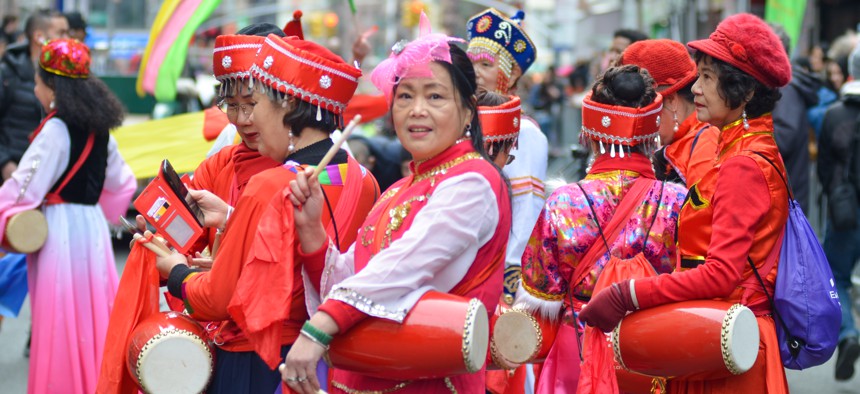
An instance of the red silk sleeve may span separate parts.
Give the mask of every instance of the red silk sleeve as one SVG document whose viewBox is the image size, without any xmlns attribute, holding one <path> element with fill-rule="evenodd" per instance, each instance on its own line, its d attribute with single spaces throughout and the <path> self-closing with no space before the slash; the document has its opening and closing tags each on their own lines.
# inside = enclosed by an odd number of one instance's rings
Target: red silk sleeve
<svg viewBox="0 0 860 394">
<path fill-rule="evenodd" d="M 713 206 L 712 233 L 705 263 L 694 269 L 635 281 L 636 297 L 641 308 L 647 308 L 673 302 L 697 299 L 708 299 L 728 296 L 741 281 L 749 253 L 752 247 L 755 233 L 761 222 L 770 209 L 770 194 L 764 174 L 753 158 L 740 156 L 725 161 L 719 171 L 714 195 L 712 201 Z M 678 231 L 696 231 L 682 228 Z"/>
<path fill-rule="evenodd" d="M 369 316 L 357 309 L 343 302 L 336 300 L 327 300 L 319 307 L 319 311 L 329 314 L 338 326 L 340 334 L 344 333 Z"/>
</svg>

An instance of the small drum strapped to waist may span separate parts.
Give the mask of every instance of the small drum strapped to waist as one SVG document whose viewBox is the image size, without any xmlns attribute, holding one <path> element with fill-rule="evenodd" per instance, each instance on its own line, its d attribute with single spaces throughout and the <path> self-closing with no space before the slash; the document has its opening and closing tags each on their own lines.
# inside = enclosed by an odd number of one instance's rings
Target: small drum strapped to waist
<svg viewBox="0 0 860 394">
<path fill-rule="evenodd" d="M 203 392 L 209 383 L 214 367 L 214 349 L 206 338 L 206 332 L 196 321 L 181 313 L 171 311 L 156 313 L 145 319 L 136 326 L 129 342 L 127 364 L 129 371 L 143 392 L 153 394 L 167 393 L 176 394 L 185 393 L 194 394 Z"/>
<path fill-rule="evenodd" d="M 402 323 L 375 317 L 367 318 L 342 335 L 335 336 L 330 345 L 328 356 L 331 365 L 336 368 L 378 378 L 398 380 L 433 379 L 478 372 L 484 365 L 489 345 L 489 318 L 483 303 L 476 298 L 471 299 L 451 294 L 429 291 L 411 309 Z"/>
<path fill-rule="evenodd" d="M 549 353 L 558 331 L 560 322 L 553 322 L 541 317 L 537 317 L 526 311 L 516 308 L 511 309 L 500 306 L 491 319 L 491 330 L 492 334 L 491 350 L 495 367 L 504 367 L 496 360 L 500 357 L 509 362 L 520 364 L 532 362 L 537 363 L 543 362 Z"/>
<path fill-rule="evenodd" d="M 19 212 L 8 218 L 3 234 L 2 243 L 3 248 L 13 252 L 26 254 L 33 253 L 41 249 L 47 239 L 48 227 L 46 219 L 43 213 L 37 209 L 32 209 Z"/>
<path fill-rule="evenodd" d="M 695 300 L 664 305 L 631 313 L 622 320 L 612 333 L 612 344 L 616 359 L 620 366 L 626 370 L 640 374 L 655 377 L 693 379 L 717 379 L 741 374 L 752 368 L 758 355 L 759 345 L 759 331 L 757 319 L 750 309 L 740 304 L 709 300 Z"/>
</svg>

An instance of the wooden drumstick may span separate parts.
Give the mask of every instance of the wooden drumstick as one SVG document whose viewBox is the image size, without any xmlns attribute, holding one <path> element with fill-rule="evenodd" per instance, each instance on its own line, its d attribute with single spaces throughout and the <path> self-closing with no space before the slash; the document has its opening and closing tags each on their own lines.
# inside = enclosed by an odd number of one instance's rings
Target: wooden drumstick
<svg viewBox="0 0 860 394">
<path fill-rule="evenodd" d="M 329 150 L 314 170 L 312 177 L 317 178 L 325 167 L 328 165 L 340 148 L 350 135 L 361 120 L 361 115 L 356 115 L 349 123 L 343 131 L 340 137 Z"/>
<path fill-rule="evenodd" d="M 156 240 L 153 236 L 149 241 L 142 235 L 138 233 L 133 234 L 133 239 L 139 244 L 148 249 L 154 253 L 159 257 L 167 257 L 171 254 L 164 250 L 159 246 L 155 245 Z"/>
</svg>

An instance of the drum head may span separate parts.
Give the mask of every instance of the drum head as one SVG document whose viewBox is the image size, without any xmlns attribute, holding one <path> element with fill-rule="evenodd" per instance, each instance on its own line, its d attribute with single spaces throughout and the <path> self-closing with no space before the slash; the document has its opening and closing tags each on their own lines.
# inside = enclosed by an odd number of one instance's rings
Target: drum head
<svg viewBox="0 0 860 394">
<path fill-rule="evenodd" d="M 736 375 L 741 374 L 749 370 L 756 361 L 759 349 L 759 327 L 754 313 L 748 308 L 740 304 L 734 304 L 727 312 L 722 327 L 722 345 L 724 361 L 728 370 Z"/>
<path fill-rule="evenodd" d="M 463 333 L 463 357 L 467 370 L 471 373 L 479 371 L 485 363 L 489 344 L 489 323 L 488 314 L 482 302 L 474 298 L 470 300 Z"/>
<path fill-rule="evenodd" d="M 39 250 L 45 243 L 47 236 L 47 223 L 44 215 L 41 211 L 35 210 L 26 210 L 14 215 L 8 220 L 5 233 L 5 240 L 11 248 L 20 253 L 33 253 Z"/>
<path fill-rule="evenodd" d="M 520 364 L 525 363 L 535 356 L 541 345 L 542 340 L 541 335 L 541 331 L 536 320 L 529 313 L 516 309 L 512 309 L 501 314 L 498 318 L 494 327 L 493 338 L 497 352 L 508 361 Z"/>
<path fill-rule="evenodd" d="M 138 374 L 141 385 L 145 392 L 152 394 L 168 393 L 183 394 L 195 394 L 203 392 L 208 384 L 213 366 L 213 360 L 208 348 L 199 338 L 183 330 L 173 330 L 173 332 L 162 336 L 147 343 L 139 358 L 138 367 Z"/>
</svg>

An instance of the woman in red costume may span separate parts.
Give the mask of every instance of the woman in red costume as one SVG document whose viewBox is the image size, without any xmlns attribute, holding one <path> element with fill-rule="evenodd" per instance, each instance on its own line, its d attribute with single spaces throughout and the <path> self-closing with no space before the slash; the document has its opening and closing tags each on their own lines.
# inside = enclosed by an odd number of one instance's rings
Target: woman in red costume
<svg viewBox="0 0 860 394">
<path fill-rule="evenodd" d="M 697 118 L 692 87 L 697 75 L 696 64 L 690 57 L 683 44 L 667 39 L 655 39 L 635 42 L 625 49 L 619 60 L 621 65 L 632 64 L 647 69 L 654 79 L 659 93 L 663 96 L 663 111 L 661 115 L 660 140 L 664 147 L 654 153 L 655 174 L 658 178 L 680 183 L 689 187 L 696 183 L 713 165 L 713 160 L 716 154 L 719 129 Z"/>
<path fill-rule="evenodd" d="M 274 369 L 298 336 L 301 325 L 308 317 L 304 300 L 304 279 L 301 261 L 295 253 L 299 245 L 294 233 L 292 205 L 287 199 L 289 181 L 307 166 L 317 165 L 333 144 L 329 136 L 337 127 L 343 125 L 342 112 L 354 92 L 361 72 L 320 45 L 294 37 L 282 38 L 271 33 L 263 42 L 250 69 L 253 88 L 251 120 L 259 131 L 259 153 L 285 165 L 258 173 L 248 183 L 235 209 L 210 192 L 192 192 L 205 215 L 205 226 L 223 228 L 224 234 L 210 272 L 200 272 L 187 266 L 185 257 L 177 253 L 157 260 L 157 268 L 163 277 L 168 277 L 168 289 L 172 295 L 182 299 L 190 316 L 196 319 L 210 321 L 230 320 L 213 335 L 217 348 L 215 372 L 207 393 L 275 392 L 280 377 Z M 372 176 L 341 149 L 320 175 L 326 200 L 323 231 L 344 248 L 354 240 L 359 223 L 366 215 L 378 195 L 377 185 Z"/>
<path fill-rule="evenodd" d="M 361 227 L 358 241 L 347 253 L 338 253 L 324 232 L 319 217 L 323 198 L 315 181 L 307 183 L 301 173 L 292 185 L 297 228 L 306 269 L 319 269 L 321 278 L 320 294 L 306 293 L 313 314 L 306 327 L 326 335 L 340 335 L 368 316 L 400 322 L 425 292 L 433 290 L 479 299 L 490 312 L 494 309 L 501 295 L 505 250 L 510 231 L 510 192 L 501 173 L 485 153 L 475 96 L 477 87 L 474 70 L 464 50 L 448 43 L 455 39 L 439 34 L 429 34 L 426 17 L 422 16 L 420 38 L 408 44 L 395 45 L 392 55 L 374 70 L 371 80 L 388 97 L 397 136 L 415 160 L 410 164 L 413 174 L 394 184 L 381 198 Z M 386 380 L 335 369 L 330 387 L 330 393 L 379 392 L 406 393 L 453 392 L 476 393 L 485 391 L 485 371 L 445 378 L 411 381 Z M 282 366 L 282 377 L 290 388 L 301 393 L 315 393 L 319 386 L 313 372 L 325 349 L 303 330 Z"/>
<path fill-rule="evenodd" d="M 617 283 L 596 295 L 583 310 L 581 317 L 587 323 L 605 331 L 611 331 L 627 312 L 685 300 L 715 299 L 744 304 L 756 314 L 760 332 L 759 352 L 755 363 L 749 371 L 729 378 L 693 381 L 669 380 L 668 391 L 690 393 L 786 393 L 788 389 L 779 351 L 771 307 L 759 284 L 743 285 L 752 274 L 748 258 L 759 268 L 779 256 L 780 240 L 788 215 L 788 194 L 782 179 L 786 174 L 773 135 L 773 122 L 770 113 L 780 96 L 778 89 L 790 81 L 790 64 L 778 38 L 763 20 L 749 14 L 737 14 L 722 21 L 708 39 L 690 42 L 689 46 L 698 51 L 695 56 L 700 76 L 693 87 L 698 118 L 721 129 L 717 155 L 713 167 L 690 190 L 679 217 L 678 242 L 681 268 L 672 274 Z M 771 295 L 778 265 L 773 263 L 771 271 L 761 273 Z"/>
</svg>

